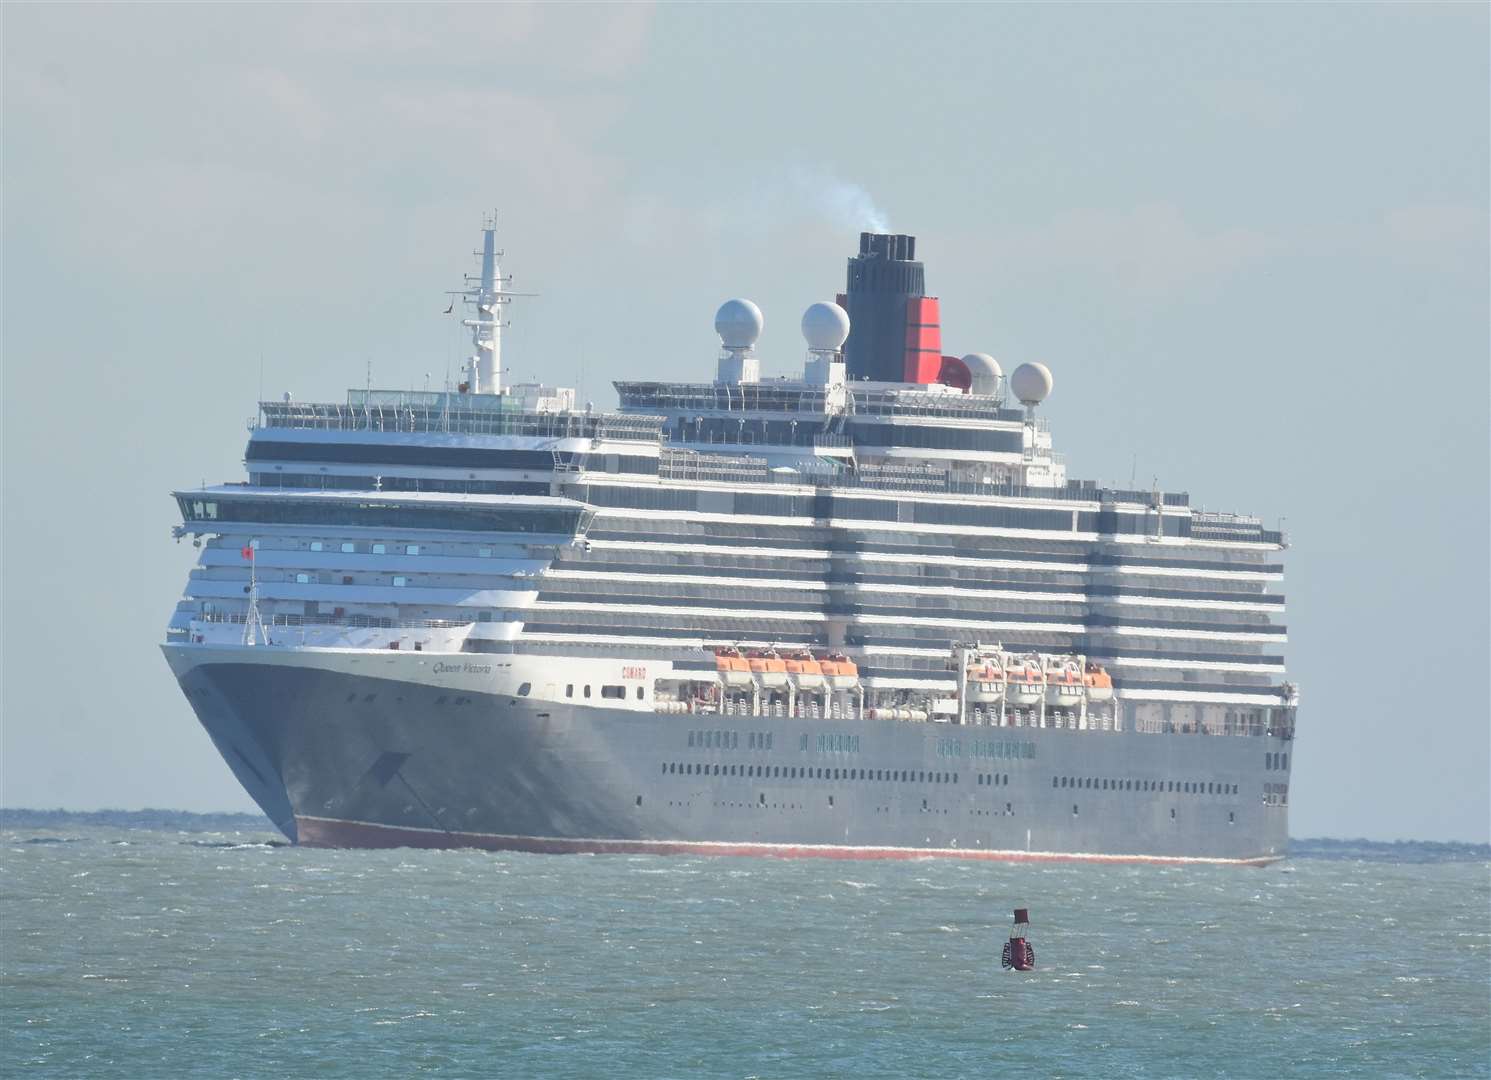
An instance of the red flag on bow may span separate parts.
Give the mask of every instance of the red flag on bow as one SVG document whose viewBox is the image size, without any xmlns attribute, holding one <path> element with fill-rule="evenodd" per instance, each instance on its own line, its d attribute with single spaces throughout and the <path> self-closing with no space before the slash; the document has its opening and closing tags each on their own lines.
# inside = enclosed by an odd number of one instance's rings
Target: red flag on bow
<svg viewBox="0 0 1491 1080">
<path fill-rule="evenodd" d="M 246 546 L 241 549 L 242 557 L 251 561 L 254 559 L 254 548 L 251 546 Z"/>
</svg>

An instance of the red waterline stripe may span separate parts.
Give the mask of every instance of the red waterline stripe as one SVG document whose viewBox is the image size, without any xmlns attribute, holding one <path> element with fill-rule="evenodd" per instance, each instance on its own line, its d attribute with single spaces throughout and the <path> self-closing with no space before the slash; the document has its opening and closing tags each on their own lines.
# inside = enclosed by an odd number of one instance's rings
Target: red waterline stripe
<svg viewBox="0 0 1491 1080">
<path fill-rule="evenodd" d="M 317 817 L 296 817 L 299 845 L 320 848 L 381 848 L 474 849 L 555 854 L 687 854 L 791 858 L 872 859 L 915 859 L 938 858 L 1015 862 L 1087 862 L 1162 865 L 1203 864 L 1261 866 L 1282 860 L 1282 854 L 1243 858 L 1196 857 L 938 848 L 814 845 L 738 842 L 703 842 L 644 840 L 575 839 L 458 832 L 392 826 Z"/>
</svg>

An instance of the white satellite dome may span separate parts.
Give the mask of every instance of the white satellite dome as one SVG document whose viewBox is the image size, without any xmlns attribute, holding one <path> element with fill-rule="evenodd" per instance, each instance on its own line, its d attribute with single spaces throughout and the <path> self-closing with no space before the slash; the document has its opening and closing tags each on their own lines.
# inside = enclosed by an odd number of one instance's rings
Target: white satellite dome
<svg viewBox="0 0 1491 1080">
<path fill-rule="evenodd" d="M 1036 405 L 1048 397 L 1053 387 L 1053 377 L 1048 367 L 1041 363 L 1023 363 L 1016 368 L 1010 377 L 1010 387 L 1020 402 L 1028 406 Z"/>
<path fill-rule="evenodd" d="M 970 353 L 961 358 L 971 377 L 970 393 L 978 395 L 994 395 L 997 391 L 999 379 L 1003 377 L 1002 367 L 994 357 L 983 353 Z"/>
<path fill-rule="evenodd" d="M 758 306 L 748 299 L 737 298 L 728 300 L 718 309 L 714 324 L 725 348 L 750 348 L 759 340 L 764 324 L 764 318 Z"/>
<path fill-rule="evenodd" d="M 816 352 L 836 352 L 842 347 L 850 332 L 850 323 L 848 313 L 835 302 L 816 302 L 807 308 L 802 318 L 801 329 L 809 349 Z"/>
</svg>

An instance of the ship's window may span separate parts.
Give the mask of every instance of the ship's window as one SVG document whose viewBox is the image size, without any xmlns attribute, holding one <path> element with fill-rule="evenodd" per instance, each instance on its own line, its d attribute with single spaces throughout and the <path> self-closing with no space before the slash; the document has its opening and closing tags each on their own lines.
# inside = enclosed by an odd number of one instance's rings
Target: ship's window
<svg viewBox="0 0 1491 1080">
<path fill-rule="evenodd" d="M 405 554 L 416 556 L 420 554 L 420 545 L 416 544 L 408 544 L 405 548 Z"/>
<path fill-rule="evenodd" d="M 1176 812 L 1173 806 L 1170 810 L 1170 817 L 1173 821 L 1176 817 Z"/>
<path fill-rule="evenodd" d="M 340 545 L 340 550 L 344 553 L 352 553 L 356 551 L 356 544 L 349 542 L 345 542 Z"/>
<path fill-rule="evenodd" d="M 386 554 L 386 545 L 382 543 L 374 543 L 371 547 L 371 552 L 374 554 Z"/>
<path fill-rule="evenodd" d="M 773 733 L 769 732 L 766 735 L 766 747 L 769 751 L 772 747 L 773 741 Z"/>
<path fill-rule="evenodd" d="M 295 576 L 296 583 L 301 584 L 306 584 L 310 583 L 310 575 L 306 573 L 297 573 Z"/>
<path fill-rule="evenodd" d="M 1005 811 L 1006 815 L 1013 815 L 1012 803 L 1007 802 L 1005 807 Z"/>
<path fill-rule="evenodd" d="M 642 805 L 642 797 L 640 794 L 636 796 L 635 805 L 639 807 Z"/>
<path fill-rule="evenodd" d="M 1287 770 L 1288 768 L 1288 755 L 1286 753 L 1281 755 L 1281 761 L 1280 768 Z"/>
<path fill-rule="evenodd" d="M 574 697 L 574 684 L 566 684 L 565 695 L 568 699 Z M 689 745 L 693 746 L 693 733 L 689 732 Z"/>
<path fill-rule="evenodd" d="M 586 699 L 591 697 L 591 686 L 587 684 L 583 689 L 583 695 Z"/>
<path fill-rule="evenodd" d="M 311 541 L 309 547 L 310 550 L 314 552 L 319 552 L 324 550 L 324 544 L 320 541 Z"/>
<path fill-rule="evenodd" d="M 354 580 L 352 576 L 348 575 L 344 575 L 341 580 L 343 585 L 349 585 L 353 584 Z"/>
<path fill-rule="evenodd" d="M 1235 812 L 1229 812 L 1228 818 L 1229 824 L 1235 824 Z"/>
<path fill-rule="evenodd" d="M 828 797 L 828 804 L 830 807 L 834 806 L 834 797 L 831 793 Z"/>
<path fill-rule="evenodd" d="M 1072 816 L 1079 816 L 1079 808 L 1077 804 L 1073 804 L 1072 809 Z"/>
<path fill-rule="evenodd" d="M 625 689 L 623 686 L 607 685 L 603 685 L 601 689 L 601 694 L 602 698 L 611 699 L 620 699 L 625 697 Z"/>
<path fill-rule="evenodd" d="M 478 556 L 484 558 L 490 558 L 493 553 L 493 549 L 489 547 L 483 547 L 478 549 Z"/>
<path fill-rule="evenodd" d="M 531 682 L 524 682 L 519 685 L 517 692 L 518 696 L 528 696 L 531 691 Z"/>
<path fill-rule="evenodd" d="M 405 587 L 408 581 L 407 577 L 403 576 L 395 576 L 392 580 L 393 587 Z"/>
</svg>

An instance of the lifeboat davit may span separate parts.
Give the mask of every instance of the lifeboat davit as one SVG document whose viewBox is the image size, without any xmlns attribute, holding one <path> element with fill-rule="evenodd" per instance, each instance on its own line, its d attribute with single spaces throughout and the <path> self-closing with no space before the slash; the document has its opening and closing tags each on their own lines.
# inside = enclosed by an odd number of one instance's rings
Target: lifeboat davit
<svg viewBox="0 0 1491 1080">
<path fill-rule="evenodd" d="M 715 649 L 717 676 L 728 686 L 748 686 L 754 683 L 749 663 L 740 653 L 738 649 L 727 647 Z"/>
<path fill-rule="evenodd" d="M 1007 700 L 1012 704 L 1018 706 L 1031 706 L 1039 704 L 1043 699 L 1045 692 L 1044 674 L 1036 657 L 1027 657 L 1016 666 L 1006 668 L 1005 675 Z"/>
<path fill-rule="evenodd" d="M 1104 702 L 1111 700 L 1115 696 L 1111 677 L 1102 666 L 1094 663 L 1087 663 L 1083 679 L 1089 701 Z"/>
</svg>

